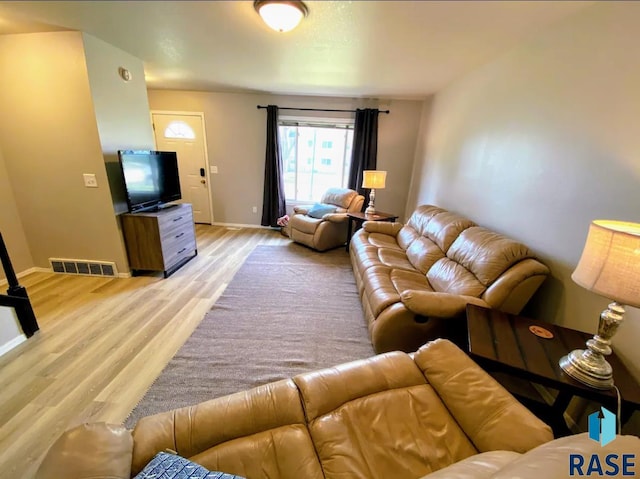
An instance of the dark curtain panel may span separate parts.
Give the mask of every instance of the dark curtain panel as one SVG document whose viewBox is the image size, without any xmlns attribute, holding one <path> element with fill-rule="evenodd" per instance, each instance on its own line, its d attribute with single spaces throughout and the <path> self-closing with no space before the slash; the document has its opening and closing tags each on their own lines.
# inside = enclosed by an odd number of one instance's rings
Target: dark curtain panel
<svg viewBox="0 0 640 479">
<path fill-rule="evenodd" d="M 276 227 L 278 218 L 286 215 L 284 185 L 282 174 L 283 168 L 281 154 L 279 145 L 278 116 L 278 107 L 270 104 L 267 108 L 267 126 L 264 181 L 263 205 L 261 225 Z"/>
<path fill-rule="evenodd" d="M 362 187 L 363 173 L 364 170 L 375 170 L 377 162 L 378 113 L 379 109 L 357 109 L 355 119 L 351 166 L 349 177 L 348 187 L 366 196 L 365 191 Z M 368 203 L 365 200 L 363 207 Z"/>
</svg>

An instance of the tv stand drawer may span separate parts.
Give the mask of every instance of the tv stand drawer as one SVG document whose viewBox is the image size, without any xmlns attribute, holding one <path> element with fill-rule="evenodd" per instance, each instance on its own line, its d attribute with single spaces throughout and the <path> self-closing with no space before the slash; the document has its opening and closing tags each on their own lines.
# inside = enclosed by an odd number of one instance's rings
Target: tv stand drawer
<svg viewBox="0 0 640 479">
<path fill-rule="evenodd" d="M 173 267 L 187 258 L 194 256 L 197 250 L 193 219 L 192 208 L 190 204 L 179 204 L 177 206 L 152 212 L 146 212 L 127 214 L 122 215 L 122 226 L 131 270 L 156 271 L 163 271 L 166 276 L 168 271 L 174 272 Z"/>
</svg>

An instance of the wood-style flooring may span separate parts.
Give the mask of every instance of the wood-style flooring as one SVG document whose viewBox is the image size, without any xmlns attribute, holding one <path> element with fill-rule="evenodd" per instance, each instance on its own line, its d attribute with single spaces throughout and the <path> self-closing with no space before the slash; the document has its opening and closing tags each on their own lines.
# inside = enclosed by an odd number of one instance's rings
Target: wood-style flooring
<svg viewBox="0 0 640 479">
<path fill-rule="evenodd" d="M 41 330 L 30 339 L 0 358 L 0 478 L 15 479 L 32 478 L 45 452 L 63 431 L 80 423 L 100 421 L 121 424 L 168 362 L 197 326 L 254 247 L 259 244 L 282 244 L 290 241 L 273 230 L 197 225 L 198 256 L 166 280 L 160 275 L 115 279 L 33 272 L 20 280 L 30 296 Z"/>
</svg>

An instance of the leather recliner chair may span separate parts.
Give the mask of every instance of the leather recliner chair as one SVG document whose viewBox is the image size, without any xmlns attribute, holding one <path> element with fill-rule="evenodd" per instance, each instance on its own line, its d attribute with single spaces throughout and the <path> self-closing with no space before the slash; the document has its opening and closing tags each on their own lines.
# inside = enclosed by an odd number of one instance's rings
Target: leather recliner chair
<svg viewBox="0 0 640 479">
<path fill-rule="evenodd" d="M 335 206 L 335 211 L 324 215 L 320 219 L 307 215 L 312 207 L 294 207 L 294 214 L 289 221 L 290 235 L 291 239 L 319 251 L 324 251 L 345 244 L 346 240 L 348 223 L 347 212 L 360 212 L 365 198 L 354 190 L 341 188 L 331 188 L 324 193 L 321 200 L 322 204 Z"/>
</svg>

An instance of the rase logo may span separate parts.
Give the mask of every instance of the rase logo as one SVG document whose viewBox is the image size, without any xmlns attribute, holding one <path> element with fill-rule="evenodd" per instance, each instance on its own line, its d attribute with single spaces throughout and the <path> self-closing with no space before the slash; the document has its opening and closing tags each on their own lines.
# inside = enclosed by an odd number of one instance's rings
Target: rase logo
<svg viewBox="0 0 640 479">
<path fill-rule="evenodd" d="M 601 412 L 595 412 L 588 416 L 588 424 L 589 438 L 599 443 L 603 447 L 614 440 L 616 435 L 616 417 L 617 416 L 602 406 Z"/>
<path fill-rule="evenodd" d="M 618 454 L 612 453 L 604 455 L 594 454 L 587 456 L 580 454 L 569 454 L 569 476 L 602 477 L 635 477 L 633 470 L 635 466 L 635 454 Z M 616 436 L 616 415 L 602 406 L 601 411 L 593 412 L 588 418 L 588 435 L 590 439 L 599 443 L 603 447 L 612 442 Z"/>
</svg>

